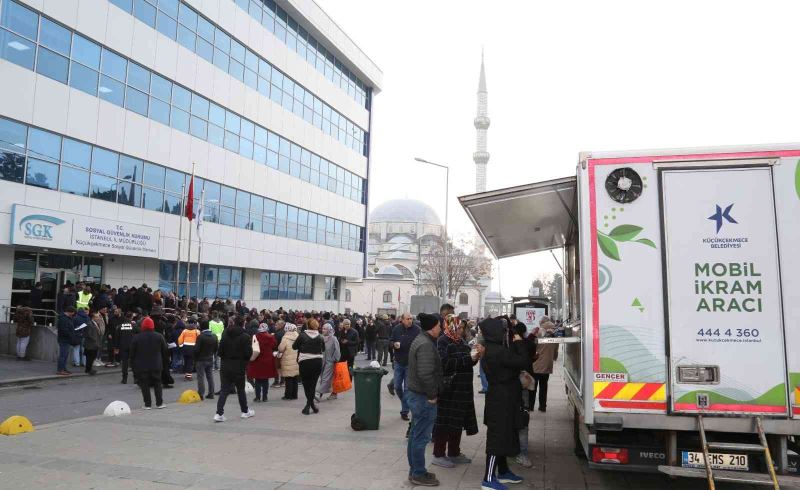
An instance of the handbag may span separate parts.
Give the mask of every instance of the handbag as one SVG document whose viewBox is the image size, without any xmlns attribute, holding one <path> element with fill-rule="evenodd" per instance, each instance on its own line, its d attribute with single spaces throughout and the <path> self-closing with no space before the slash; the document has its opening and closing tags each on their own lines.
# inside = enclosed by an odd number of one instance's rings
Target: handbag
<svg viewBox="0 0 800 490">
<path fill-rule="evenodd" d="M 341 362 L 337 362 L 334 366 L 334 371 L 332 383 L 332 387 L 333 393 L 341 393 L 349 390 L 352 388 L 352 384 L 348 367 L 347 362 L 343 361 Z"/>
<path fill-rule="evenodd" d="M 251 344 L 252 348 L 252 353 L 250 357 L 250 361 L 254 361 L 259 357 L 260 353 L 260 345 L 256 336 L 254 335 L 252 338 Z"/>
</svg>

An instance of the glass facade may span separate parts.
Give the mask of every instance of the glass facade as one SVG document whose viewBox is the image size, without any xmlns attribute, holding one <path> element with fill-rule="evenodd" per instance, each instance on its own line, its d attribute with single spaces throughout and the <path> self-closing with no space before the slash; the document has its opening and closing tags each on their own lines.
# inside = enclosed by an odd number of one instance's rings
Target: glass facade
<svg viewBox="0 0 800 490">
<path fill-rule="evenodd" d="M 366 203 L 366 187 L 364 179 L 247 119 L 214 103 L 203 97 L 53 22 L 38 13 L 11 0 L 3 1 L 0 16 L 0 57 L 75 88 L 226 149 L 359 203 Z M 98 191 L 111 196 L 110 180 L 97 178 Z M 52 167 L 43 164 L 35 171 L 52 180 Z M 23 174 L 14 176 L 21 182 Z M 9 171 L 19 167 L 16 162 Z"/>
<path fill-rule="evenodd" d="M 309 300 L 313 299 L 313 284 L 314 276 L 307 274 L 301 274 L 270 271 L 262 271 L 261 276 L 260 285 L 261 289 L 260 296 L 261 300 L 273 300 L 277 299 L 286 300 Z"/>
<path fill-rule="evenodd" d="M 325 286 L 324 299 L 327 300 L 338 300 L 339 298 L 338 278 L 336 277 L 326 276 L 324 279 L 324 288 Z"/>
<path fill-rule="evenodd" d="M 0 117 L 0 179 L 171 214 L 181 215 L 182 205 L 181 187 L 187 188 L 191 176 L 185 173 L 34 127 Z M 364 252 L 364 228 L 195 176 L 194 187 L 195 197 L 194 210 L 199 209 L 200 196 L 204 196 L 203 215 L 206 221 L 354 251 Z"/>
<path fill-rule="evenodd" d="M 114 4 L 206 60 L 284 108 L 335 139 L 347 147 L 366 155 L 366 142 L 365 131 L 264 59 L 204 17 L 187 4 L 178 0 L 138 0 L 133 2 L 122 0 L 109 0 Z"/>
<path fill-rule="evenodd" d="M 285 10 L 278 6 L 274 0 L 231 0 L 253 17 L 285 44 L 332 83 L 338 87 L 363 106 L 369 109 L 370 101 L 370 92 L 366 83 L 362 82 L 358 77 L 346 68 L 342 62 L 338 59 L 291 17 Z"/>
<path fill-rule="evenodd" d="M 229 299 L 241 299 L 243 295 L 244 269 L 201 264 L 200 269 L 201 273 L 198 279 L 198 265 L 194 262 L 189 269 L 184 261 L 180 265 L 180 275 L 176 274 L 178 264 L 174 261 L 163 261 L 159 262 L 159 289 L 166 292 L 173 291 L 180 296 L 186 295 L 187 270 L 189 274 L 189 297 L 207 298 L 211 301 L 216 298 Z M 176 286 L 176 275 L 180 279 Z"/>
</svg>

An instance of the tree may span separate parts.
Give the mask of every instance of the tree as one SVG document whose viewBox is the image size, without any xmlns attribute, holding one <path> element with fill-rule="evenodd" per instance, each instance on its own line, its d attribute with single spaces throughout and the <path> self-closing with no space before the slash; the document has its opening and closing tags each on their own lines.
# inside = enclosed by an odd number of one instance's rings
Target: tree
<svg viewBox="0 0 800 490">
<path fill-rule="evenodd" d="M 447 243 L 448 254 L 445 253 L 444 239 L 439 238 L 431 241 L 427 249 L 422 252 L 423 256 L 419 276 L 420 283 L 427 285 L 438 297 L 443 296 L 442 288 L 447 275 L 447 289 L 449 298 L 455 298 L 463 286 L 469 281 L 476 281 L 480 279 L 490 277 L 491 273 L 491 260 L 476 251 L 478 247 L 469 247 L 470 252 L 466 252 L 470 243 L 463 241 L 455 246 L 450 238 Z"/>
<path fill-rule="evenodd" d="M 545 287 L 545 294 L 550 300 L 553 310 L 556 314 L 550 315 L 553 317 L 560 317 L 561 310 L 563 307 L 563 279 L 561 273 L 555 273 Z"/>
</svg>

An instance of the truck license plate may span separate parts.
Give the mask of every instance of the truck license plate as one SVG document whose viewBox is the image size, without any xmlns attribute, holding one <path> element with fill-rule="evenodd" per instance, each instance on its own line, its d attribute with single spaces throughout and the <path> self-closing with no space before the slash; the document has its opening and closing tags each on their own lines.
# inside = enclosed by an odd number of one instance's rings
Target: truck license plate
<svg viewBox="0 0 800 490">
<path fill-rule="evenodd" d="M 737 454 L 709 453 L 712 469 L 737 470 L 748 470 L 748 455 Z M 684 451 L 682 454 L 682 466 L 692 468 L 705 468 L 704 454 L 701 452 L 690 452 Z"/>
</svg>

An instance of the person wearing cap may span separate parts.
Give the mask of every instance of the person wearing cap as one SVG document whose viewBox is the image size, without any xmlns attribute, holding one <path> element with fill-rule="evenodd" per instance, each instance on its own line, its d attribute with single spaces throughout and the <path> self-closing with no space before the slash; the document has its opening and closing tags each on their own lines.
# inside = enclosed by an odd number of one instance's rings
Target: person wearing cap
<svg viewBox="0 0 800 490">
<path fill-rule="evenodd" d="M 539 412 L 546 412 L 548 383 L 550 374 L 552 373 L 554 361 L 558 359 L 558 352 L 559 344 L 551 343 L 541 343 L 536 346 L 536 359 L 533 363 L 533 367 L 534 389 L 532 390 L 531 411 L 533 407 L 538 390 Z M 554 337 L 555 325 L 548 319 L 548 321 L 540 323 L 540 337 Z"/>
<path fill-rule="evenodd" d="M 443 367 L 437 348 L 437 340 L 441 332 L 439 316 L 422 313 L 418 315 L 422 332 L 414 338 L 408 352 L 408 391 L 405 397 L 412 414 L 407 446 L 407 454 L 409 466 L 409 481 L 416 485 L 425 486 L 438 486 L 439 482 L 435 475 L 427 471 L 425 465 L 425 448 L 430 441 L 437 414 L 437 401 L 443 386 Z"/>
<path fill-rule="evenodd" d="M 153 386 L 157 408 L 161 409 L 165 407 L 162 396 L 162 387 L 161 378 L 164 360 L 168 354 L 167 344 L 163 336 L 155 332 L 153 320 L 149 316 L 142 318 L 141 327 L 141 332 L 134 337 L 130 346 L 130 361 L 142 392 L 145 411 L 151 409 L 151 400 L 150 387 Z"/>
<path fill-rule="evenodd" d="M 188 322 L 187 328 L 181 332 L 177 342 L 181 349 L 184 361 L 184 376 L 186 380 L 191 380 L 194 367 L 193 363 L 195 347 L 199 333 L 197 329 L 197 315 L 192 315 Z"/>
</svg>

